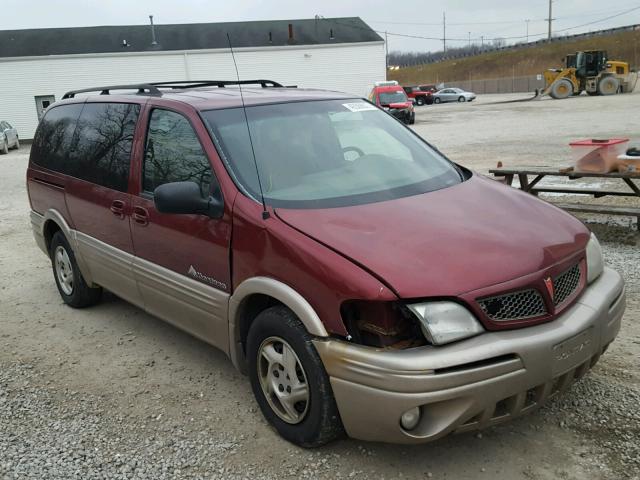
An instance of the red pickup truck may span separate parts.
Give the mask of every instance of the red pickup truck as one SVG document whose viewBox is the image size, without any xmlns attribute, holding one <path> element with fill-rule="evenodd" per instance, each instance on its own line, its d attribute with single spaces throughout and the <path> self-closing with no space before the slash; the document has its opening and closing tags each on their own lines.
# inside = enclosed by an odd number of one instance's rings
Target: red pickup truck
<svg viewBox="0 0 640 480">
<path fill-rule="evenodd" d="M 429 105 L 433 104 L 432 92 L 438 91 L 434 88 L 428 88 L 431 86 L 403 86 L 402 88 L 410 99 L 415 99 L 416 105 L 420 106 L 425 105 Z"/>
</svg>

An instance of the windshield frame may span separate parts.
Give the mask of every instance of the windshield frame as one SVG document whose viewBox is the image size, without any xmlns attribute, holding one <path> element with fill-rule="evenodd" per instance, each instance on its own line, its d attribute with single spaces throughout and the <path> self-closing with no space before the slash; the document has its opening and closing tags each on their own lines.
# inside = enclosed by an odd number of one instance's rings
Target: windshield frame
<svg viewBox="0 0 640 480">
<path fill-rule="evenodd" d="M 214 130 L 214 126 L 204 115 L 209 112 L 231 110 L 242 108 L 246 119 L 246 112 L 247 108 L 275 105 L 283 105 L 297 103 L 304 103 L 334 101 L 357 102 L 366 102 L 395 121 L 400 123 L 416 139 L 427 146 L 455 171 L 462 183 L 470 179 L 473 174 L 470 170 L 462 167 L 451 160 L 436 147 L 399 120 L 388 111 L 378 106 L 367 98 L 357 97 L 337 97 L 331 98 L 265 102 L 247 107 L 243 105 L 230 107 L 210 108 L 204 109 L 197 112 L 211 139 L 214 147 L 227 173 L 238 190 L 244 195 L 259 204 L 264 204 L 274 208 L 301 209 L 334 208 L 375 203 L 432 192 L 456 185 L 450 185 L 439 188 L 424 190 L 425 185 L 436 181 L 440 177 L 434 177 L 425 181 L 385 190 L 396 194 L 389 198 L 373 198 L 380 196 L 381 191 L 330 198 L 306 200 L 282 200 L 265 196 L 262 191 L 253 193 L 238 176 L 234 170 L 233 163 L 228 157 L 219 134 Z M 261 181 L 257 164 L 256 171 L 261 186 Z M 354 201 L 345 203 L 345 199 L 353 199 Z M 253 162 L 258 162 L 253 153 Z M 260 196 L 256 196 L 259 192 Z"/>
</svg>

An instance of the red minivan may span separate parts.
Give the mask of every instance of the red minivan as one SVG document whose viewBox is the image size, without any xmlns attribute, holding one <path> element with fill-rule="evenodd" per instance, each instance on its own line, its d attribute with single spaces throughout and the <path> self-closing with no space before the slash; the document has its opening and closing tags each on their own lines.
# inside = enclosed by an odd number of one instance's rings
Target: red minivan
<svg viewBox="0 0 640 480">
<path fill-rule="evenodd" d="M 241 82 L 192 82 L 109 87 L 71 92 L 47 110 L 34 137 L 27 177 L 35 241 L 51 259 L 54 279 L 63 301 L 77 309 L 97 303 L 103 288 L 224 351 L 238 369 L 247 373 L 262 413 L 285 439 L 305 447 L 319 446 L 343 434 L 369 441 L 416 443 L 501 422 L 537 408 L 591 368 L 617 334 L 625 307 L 625 289 L 620 274 L 604 266 L 598 241 L 578 220 L 546 202 L 456 165 L 405 126 L 364 99 L 333 92 L 287 88 L 268 80 Z"/>
<path fill-rule="evenodd" d="M 370 101 L 404 123 L 411 125 L 415 123 L 415 117 L 414 100 L 409 98 L 402 87 L 395 81 L 382 81 L 375 84 L 368 97 Z"/>
</svg>

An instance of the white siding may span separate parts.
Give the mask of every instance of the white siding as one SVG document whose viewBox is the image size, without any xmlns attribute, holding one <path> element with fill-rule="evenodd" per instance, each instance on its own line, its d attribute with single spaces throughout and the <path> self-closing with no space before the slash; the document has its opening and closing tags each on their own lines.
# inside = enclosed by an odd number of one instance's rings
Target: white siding
<svg viewBox="0 0 640 480">
<path fill-rule="evenodd" d="M 157 81 L 219 79 L 234 80 L 237 76 L 228 50 L 208 50 L 205 51 L 133 53 L 0 59 L 0 119 L 8 121 L 14 125 L 23 139 L 32 138 L 37 125 L 35 96 L 54 95 L 57 101 L 66 91 L 97 86 Z M 239 49 L 235 51 L 240 77 L 244 79 L 267 78 L 287 85 L 334 90 L 365 96 L 374 82 L 385 78 L 385 50 L 382 42 L 371 43 L 299 47 L 271 47 L 251 49 Z"/>
</svg>

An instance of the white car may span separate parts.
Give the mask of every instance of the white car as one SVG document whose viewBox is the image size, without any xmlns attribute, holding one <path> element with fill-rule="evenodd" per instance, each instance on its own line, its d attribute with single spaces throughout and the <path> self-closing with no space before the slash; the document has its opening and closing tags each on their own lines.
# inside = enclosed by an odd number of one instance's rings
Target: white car
<svg viewBox="0 0 640 480">
<path fill-rule="evenodd" d="M 0 154 L 6 154 L 10 148 L 14 148 L 18 149 L 20 145 L 17 130 L 11 126 L 8 122 L 4 121 L 0 121 Z"/>
<path fill-rule="evenodd" d="M 440 90 L 432 95 L 434 103 L 456 102 L 468 102 L 473 101 L 476 97 L 476 93 L 468 92 L 458 88 L 445 88 Z"/>
</svg>

